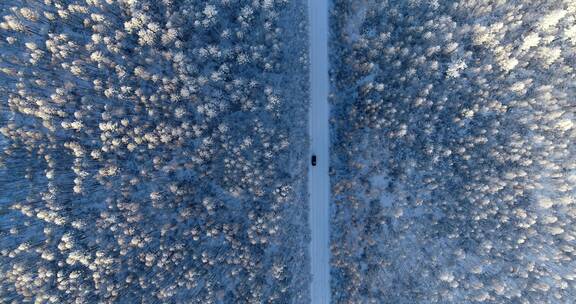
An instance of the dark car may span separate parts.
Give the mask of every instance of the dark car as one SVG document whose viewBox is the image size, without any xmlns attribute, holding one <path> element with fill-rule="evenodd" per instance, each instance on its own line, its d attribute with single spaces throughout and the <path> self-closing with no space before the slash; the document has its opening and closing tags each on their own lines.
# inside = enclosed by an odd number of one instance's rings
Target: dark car
<svg viewBox="0 0 576 304">
<path fill-rule="evenodd" d="M 312 166 L 316 166 L 317 160 L 316 155 L 312 155 L 311 162 Z"/>
</svg>

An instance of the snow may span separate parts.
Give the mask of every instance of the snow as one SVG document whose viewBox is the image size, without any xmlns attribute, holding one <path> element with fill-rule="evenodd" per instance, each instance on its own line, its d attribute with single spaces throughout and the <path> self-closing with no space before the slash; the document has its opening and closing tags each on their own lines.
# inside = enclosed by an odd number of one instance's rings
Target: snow
<svg viewBox="0 0 576 304">
<path fill-rule="evenodd" d="M 563 34 L 574 22 L 576 9 L 569 10 L 562 1 L 525 2 L 521 8 L 516 1 L 499 1 L 498 9 L 486 10 L 483 1 L 411 1 L 335 0 L 331 14 L 330 66 L 331 150 L 331 299 L 337 303 L 571 303 L 575 296 L 576 288 L 564 281 L 576 267 L 576 260 L 563 252 L 567 248 L 574 252 L 574 238 L 565 239 L 575 221 L 566 215 L 574 213 L 575 179 L 568 177 L 576 161 L 574 106 L 574 69 L 568 67 L 575 57 Z"/>
<path fill-rule="evenodd" d="M 317 165 L 313 167 L 309 164 L 309 174 L 308 187 L 310 195 L 310 213 L 311 239 L 310 251 L 312 280 L 311 281 L 311 303 L 330 303 L 329 232 L 329 177 L 328 173 L 329 159 L 329 114 L 328 95 L 329 89 L 328 66 L 328 0 L 309 0 L 310 36 L 310 50 L 311 104 L 309 116 L 309 128 L 311 153 L 317 155 Z"/>
<path fill-rule="evenodd" d="M 308 132 L 307 2 L 303 1 L 239 1 L 153 1 L 153 5 L 140 1 L 120 2 L 69 1 L 65 7 L 51 1 L 33 3 L 18 0 L 0 3 L 0 47 L 0 166 L 0 303 L 45 301 L 60 303 L 82 302 L 115 303 L 308 303 L 310 282 L 308 202 L 307 196 Z"/>
<path fill-rule="evenodd" d="M 362 0 L 353 3 L 351 7 L 352 11 L 351 15 L 347 17 L 346 24 L 344 31 L 347 35 L 347 42 L 354 43 L 360 38 L 361 34 L 359 30 L 366 16 L 367 10 L 372 1 L 368 2 L 367 0 Z"/>
</svg>

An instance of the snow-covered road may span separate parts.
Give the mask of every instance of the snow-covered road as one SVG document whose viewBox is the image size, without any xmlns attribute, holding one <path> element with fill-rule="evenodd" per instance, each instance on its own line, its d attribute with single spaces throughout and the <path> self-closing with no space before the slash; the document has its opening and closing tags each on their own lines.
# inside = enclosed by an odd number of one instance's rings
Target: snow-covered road
<svg viewBox="0 0 576 304">
<path fill-rule="evenodd" d="M 311 90 L 311 105 L 309 115 L 309 132 L 311 144 L 311 154 L 317 155 L 317 165 L 313 167 L 309 164 L 308 182 L 310 209 L 309 218 L 311 230 L 311 245 L 310 249 L 312 281 L 311 286 L 311 303 L 330 303 L 330 273 L 329 258 L 330 254 L 329 237 L 329 197 L 330 189 L 328 169 L 329 169 L 329 109 L 328 98 L 329 86 L 328 37 L 329 33 L 328 22 L 329 0 L 308 0 L 308 7 L 310 22 L 310 68 Z"/>
</svg>

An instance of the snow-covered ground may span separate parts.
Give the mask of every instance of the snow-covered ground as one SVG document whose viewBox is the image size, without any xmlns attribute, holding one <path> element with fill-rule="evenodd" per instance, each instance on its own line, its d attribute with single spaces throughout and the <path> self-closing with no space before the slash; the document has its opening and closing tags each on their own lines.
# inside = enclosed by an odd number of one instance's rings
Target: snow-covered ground
<svg viewBox="0 0 576 304">
<path fill-rule="evenodd" d="M 329 239 L 329 178 L 328 174 L 329 158 L 329 115 L 328 94 L 329 90 L 328 67 L 328 0 L 309 0 L 310 36 L 310 51 L 311 105 L 309 115 L 309 130 L 311 145 L 311 154 L 317 155 L 317 163 L 315 167 L 309 165 L 309 175 L 310 211 L 311 243 L 310 248 L 312 280 L 311 287 L 311 297 L 312 303 L 330 303 L 330 292 Z"/>
</svg>

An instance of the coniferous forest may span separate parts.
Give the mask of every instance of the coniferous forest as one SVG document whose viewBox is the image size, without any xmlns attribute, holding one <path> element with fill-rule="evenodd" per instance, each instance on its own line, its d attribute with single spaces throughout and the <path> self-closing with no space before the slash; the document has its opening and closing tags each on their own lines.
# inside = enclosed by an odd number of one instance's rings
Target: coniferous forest
<svg viewBox="0 0 576 304">
<path fill-rule="evenodd" d="M 576 0 L 13 0 L 0 1 L 0 303 L 325 303 L 312 297 L 314 252 L 310 246 L 315 219 L 308 216 L 314 203 L 309 172 L 317 168 L 310 127 L 317 114 L 311 110 L 311 49 L 310 29 L 316 17 L 309 10 L 310 1 L 328 1 L 329 98 L 329 179 L 329 238 L 331 303 L 451 303 L 572 304 L 576 299 Z"/>
</svg>

